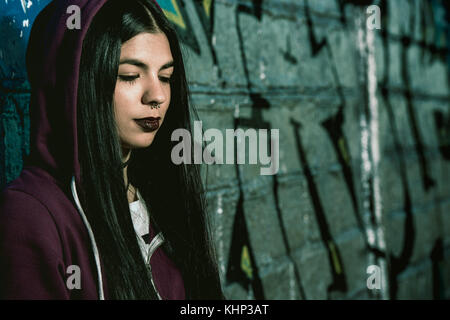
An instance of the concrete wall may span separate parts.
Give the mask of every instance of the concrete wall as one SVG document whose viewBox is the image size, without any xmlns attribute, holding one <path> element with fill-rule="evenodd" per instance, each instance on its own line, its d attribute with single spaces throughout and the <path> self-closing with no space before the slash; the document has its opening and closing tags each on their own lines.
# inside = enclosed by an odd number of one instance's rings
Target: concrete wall
<svg viewBox="0 0 450 320">
<path fill-rule="evenodd" d="M 221 130 L 238 128 L 279 129 L 280 169 L 276 175 L 260 176 L 259 165 L 203 165 L 203 174 L 208 192 L 208 205 L 214 224 L 214 235 L 219 258 L 223 287 L 229 299 L 450 299 L 450 53 L 449 8 L 445 1 L 407 0 L 367 1 L 333 0 L 158 0 L 165 13 L 177 27 L 184 45 L 187 68 L 194 104 L 199 110 L 204 129 L 217 128 Z M 29 30 L 23 20 L 29 18 L 30 22 L 47 1 L 37 1 L 27 8 L 28 1 L 8 1 L 0 3 L 0 133 L 0 183 L 4 184 L 18 175 L 22 165 L 22 156 L 29 148 L 28 90 L 23 65 L 23 55 Z M 380 9 L 380 30 L 366 27 L 367 18 L 374 23 L 374 16 L 365 9 L 375 3 Z M 382 288 L 367 288 L 379 281 Z"/>
</svg>

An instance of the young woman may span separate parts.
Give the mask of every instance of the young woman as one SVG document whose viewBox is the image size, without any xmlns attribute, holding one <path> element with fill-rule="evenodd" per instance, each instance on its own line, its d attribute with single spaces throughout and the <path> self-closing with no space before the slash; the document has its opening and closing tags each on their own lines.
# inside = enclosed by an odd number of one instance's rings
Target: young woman
<svg viewBox="0 0 450 320">
<path fill-rule="evenodd" d="M 3 190 L 0 205 L 0 298 L 75 299 L 223 299 L 205 207 L 202 185 L 196 165 L 175 165 L 171 160 L 171 133 L 178 128 L 190 129 L 192 115 L 181 50 L 175 31 L 157 4 L 151 0 L 81 0 L 76 2 L 79 9 L 72 7 L 73 1 L 58 0 L 51 3 L 40 13 L 33 25 L 27 52 L 27 67 L 31 88 L 31 147 L 21 175 Z M 71 19 L 81 19 L 80 28 L 71 28 Z"/>
</svg>

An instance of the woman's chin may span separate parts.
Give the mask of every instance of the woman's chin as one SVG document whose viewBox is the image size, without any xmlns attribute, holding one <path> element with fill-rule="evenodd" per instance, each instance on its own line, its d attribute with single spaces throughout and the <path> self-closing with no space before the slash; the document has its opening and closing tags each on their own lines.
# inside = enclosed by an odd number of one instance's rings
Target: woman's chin
<svg viewBox="0 0 450 320">
<path fill-rule="evenodd" d="M 141 137 L 134 139 L 130 139 L 127 144 L 132 148 L 140 149 L 141 148 L 145 148 L 150 146 L 154 140 L 155 136 L 155 132 L 151 132 L 153 133 L 149 133 L 145 134 L 145 137 Z"/>
</svg>

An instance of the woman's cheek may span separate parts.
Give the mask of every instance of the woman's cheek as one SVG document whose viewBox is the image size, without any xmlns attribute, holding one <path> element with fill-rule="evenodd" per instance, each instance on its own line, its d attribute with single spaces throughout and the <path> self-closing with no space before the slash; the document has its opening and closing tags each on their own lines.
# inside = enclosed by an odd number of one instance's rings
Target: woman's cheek
<svg viewBox="0 0 450 320">
<path fill-rule="evenodd" d="M 132 107 L 137 105 L 137 94 L 134 92 L 135 90 L 131 88 L 120 88 L 120 89 L 116 96 L 116 105 L 119 110 L 118 111 L 122 113 L 127 113 L 127 111 L 130 112 Z"/>
</svg>

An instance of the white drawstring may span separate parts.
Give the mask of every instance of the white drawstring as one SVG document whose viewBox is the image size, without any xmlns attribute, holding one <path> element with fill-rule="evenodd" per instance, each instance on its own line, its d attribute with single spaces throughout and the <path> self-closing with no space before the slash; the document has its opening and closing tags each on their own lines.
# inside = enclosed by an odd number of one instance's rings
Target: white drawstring
<svg viewBox="0 0 450 320">
<path fill-rule="evenodd" d="M 105 300 L 104 295 L 103 285 L 102 278 L 102 274 L 99 254 L 95 239 L 90 225 L 86 217 L 82 208 L 77 194 L 75 181 L 75 177 L 72 177 L 71 186 L 72 194 L 76 203 L 78 210 L 87 229 L 90 239 L 91 243 L 94 253 L 97 271 L 98 280 L 98 284 L 99 300 Z"/>
</svg>

